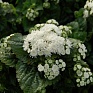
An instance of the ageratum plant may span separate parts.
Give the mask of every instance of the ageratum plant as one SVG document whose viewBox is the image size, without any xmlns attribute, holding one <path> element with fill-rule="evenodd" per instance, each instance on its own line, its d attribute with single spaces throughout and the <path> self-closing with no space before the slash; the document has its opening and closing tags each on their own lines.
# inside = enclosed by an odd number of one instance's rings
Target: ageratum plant
<svg viewBox="0 0 93 93">
<path fill-rule="evenodd" d="M 45 93 L 47 92 L 46 88 L 50 86 L 55 86 L 60 81 L 64 82 L 64 80 L 69 76 L 69 80 L 70 78 L 73 83 L 74 88 L 75 86 L 80 87 L 85 86 L 92 83 L 93 81 L 93 75 L 88 65 L 84 60 L 86 57 L 87 49 L 83 42 L 77 39 L 72 38 L 70 37 L 72 33 L 72 28 L 71 26 L 67 26 L 59 25 L 57 21 L 53 19 L 49 20 L 45 23 L 41 24 L 37 24 L 32 28 L 28 31 L 31 33 L 27 34 L 29 35 L 23 36 L 19 33 L 12 34 L 4 39 L 4 41 L 0 46 L 2 51 L 1 54 L 2 61 L 6 60 L 5 59 L 4 57 L 9 58 L 6 56 L 8 56 L 12 57 L 13 55 L 15 56 L 14 61 L 9 61 L 9 65 L 6 61 L 7 65 L 8 65 L 12 66 L 12 62 L 13 64 L 14 68 L 16 64 L 16 69 L 17 79 L 21 88 L 24 92 L 25 93 L 36 93 L 40 92 L 41 93 Z M 6 48 L 9 51 L 5 51 Z M 70 76 L 71 73 L 74 76 Z M 67 82 L 65 82 L 65 83 L 69 83 Z"/>
<path fill-rule="evenodd" d="M 69 3 L 69 7 L 72 1 L 66 0 L 64 2 L 60 0 L 42 0 L 38 1 L 34 0 L 28 1 L 30 0 L 22 1 L 20 5 L 20 1 L 18 0 L 15 4 L 16 8 L 10 4 L 6 2 L 0 1 L 0 6 L 2 14 L 0 14 L 1 18 L 5 19 L 8 26 L 4 25 L 6 27 L 11 30 L 10 32 L 5 34 L 2 32 L 6 29 L 2 26 L 1 32 L 3 33 L 3 37 L 0 40 L 0 75 L 3 74 L 0 78 L 0 92 L 3 93 L 57 93 L 90 93 L 90 89 L 93 85 L 93 72 L 91 67 L 93 64 L 92 59 L 93 61 L 93 46 L 91 41 L 93 37 L 93 30 L 92 24 L 91 22 L 93 13 L 92 12 L 93 4 L 92 6 L 93 1 L 91 0 L 86 1 L 84 8 L 80 8 L 80 10 L 74 12 L 74 20 L 67 22 L 68 16 L 66 20 L 62 16 L 61 13 L 65 14 L 60 10 L 62 7 L 61 8 L 62 3 Z M 53 10 L 57 10 L 55 9 L 59 10 L 56 15 L 52 15 L 54 14 Z M 53 13 L 51 15 L 45 13 L 48 11 L 50 12 L 52 11 Z M 68 10 L 70 15 L 71 11 L 68 8 L 64 8 Z M 8 15 L 12 15 L 10 20 L 9 18 L 8 20 Z M 79 3 L 79 0 L 73 1 Z M 9 27 L 11 23 L 11 29 Z M 8 80 L 6 78 L 8 75 Z M 46 18 L 44 15 L 46 14 Z M 60 19 L 62 18 L 65 20 Z M 58 21 L 54 20 L 57 19 Z M 3 81 L 7 80 L 6 82 Z M 6 35 L 9 34 L 11 35 Z"/>
</svg>

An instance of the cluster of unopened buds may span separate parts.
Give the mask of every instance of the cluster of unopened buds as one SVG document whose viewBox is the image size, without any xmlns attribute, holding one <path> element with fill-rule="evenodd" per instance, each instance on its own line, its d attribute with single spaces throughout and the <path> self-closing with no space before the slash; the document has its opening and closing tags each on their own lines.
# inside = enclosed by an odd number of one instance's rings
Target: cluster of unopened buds
<svg viewBox="0 0 93 93">
<path fill-rule="evenodd" d="M 35 18 L 38 17 L 39 13 L 37 10 L 30 8 L 28 8 L 26 15 L 26 16 L 29 20 L 34 21 Z"/>
<path fill-rule="evenodd" d="M 52 19 L 49 20 L 45 22 L 48 24 L 52 24 L 59 25 L 59 24 L 56 20 Z"/>
<path fill-rule="evenodd" d="M 50 3 L 47 1 L 46 0 L 43 4 L 43 7 L 46 8 L 50 8 Z"/>
<path fill-rule="evenodd" d="M 8 46 L 7 42 L 10 37 L 14 35 L 15 34 L 10 34 L 12 35 L 5 37 L 7 38 L 3 38 L 3 42 L 4 43 L 0 42 L 0 47 L 4 47 L 7 48 Z"/>
<path fill-rule="evenodd" d="M 93 0 L 87 0 L 85 5 L 84 8 L 85 9 L 84 12 L 84 16 L 82 17 L 86 18 L 93 14 Z"/>
<path fill-rule="evenodd" d="M 83 58 L 84 59 L 85 59 L 87 50 L 84 44 L 78 43 L 78 51 Z"/>
<path fill-rule="evenodd" d="M 56 3 L 54 4 L 58 4 L 59 2 L 59 0 L 44 0 L 43 7 L 46 8 L 50 8 L 50 2 L 52 1 Z"/>
<path fill-rule="evenodd" d="M 50 60 L 45 60 L 45 62 L 44 66 L 41 64 L 38 65 L 38 71 L 40 72 L 44 72 L 44 77 L 48 79 L 49 80 L 51 80 L 57 77 L 60 73 L 60 71 L 64 71 L 66 66 L 66 63 L 61 59 L 57 60 L 53 60 L 49 59 Z"/>
<path fill-rule="evenodd" d="M 75 45 L 73 45 L 76 49 L 76 51 L 73 57 L 73 61 L 78 61 L 79 60 L 87 58 L 86 57 L 87 50 L 85 45 L 81 42 L 79 42 L 77 41 Z"/>
<path fill-rule="evenodd" d="M 74 65 L 74 70 L 76 73 L 76 79 L 77 87 L 84 86 L 85 86 L 90 83 L 93 82 L 93 75 L 89 68 L 87 67 L 83 67 L 80 63 L 79 65 L 78 63 Z"/>
<path fill-rule="evenodd" d="M 5 9 L 9 7 L 9 3 L 7 2 L 2 2 L 2 7 Z"/>
<path fill-rule="evenodd" d="M 6 2 L 0 1 L 1 5 L 1 6 L 3 13 L 0 14 L 5 15 L 8 13 L 14 13 L 15 10 L 13 6 L 11 6 L 13 5 L 8 2 Z"/>
<path fill-rule="evenodd" d="M 62 32 L 62 36 L 64 37 L 68 37 L 71 33 L 72 35 L 71 26 L 66 26 L 60 25 L 59 27 Z"/>
</svg>

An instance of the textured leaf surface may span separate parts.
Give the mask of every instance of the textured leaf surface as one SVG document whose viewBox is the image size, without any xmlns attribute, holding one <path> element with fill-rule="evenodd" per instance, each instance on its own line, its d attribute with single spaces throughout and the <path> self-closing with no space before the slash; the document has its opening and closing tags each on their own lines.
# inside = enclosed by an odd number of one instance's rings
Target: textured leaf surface
<svg viewBox="0 0 93 93">
<path fill-rule="evenodd" d="M 16 60 L 13 54 L 11 53 L 12 54 L 3 53 L 2 55 L 2 51 L 0 54 L 0 58 L 1 62 L 6 64 L 7 65 L 11 67 L 14 67 L 16 62 Z M 3 50 L 0 50 L 0 52 L 1 51 Z"/>
<path fill-rule="evenodd" d="M 19 84 L 21 88 L 24 92 L 25 93 L 45 93 L 45 88 L 44 90 L 45 86 L 45 83 L 39 76 L 38 72 L 35 71 L 34 66 L 32 69 L 31 66 L 29 66 L 21 62 L 18 62 L 17 66 L 16 67 L 16 74 Z"/>
<path fill-rule="evenodd" d="M 25 62 L 27 59 L 29 62 L 29 54 L 28 56 L 27 52 L 24 51 L 22 45 L 23 47 L 23 36 L 19 33 L 17 33 L 12 36 L 11 37 L 9 40 L 9 43 L 13 51 L 17 58 Z"/>
<path fill-rule="evenodd" d="M 1 62 L 6 64 L 7 65 L 11 67 L 14 67 L 16 63 L 16 58 L 13 52 L 12 52 L 10 47 L 7 47 L 7 48 L 3 46 L 2 47 L 3 43 L 0 43 L 0 58 Z"/>
</svg>

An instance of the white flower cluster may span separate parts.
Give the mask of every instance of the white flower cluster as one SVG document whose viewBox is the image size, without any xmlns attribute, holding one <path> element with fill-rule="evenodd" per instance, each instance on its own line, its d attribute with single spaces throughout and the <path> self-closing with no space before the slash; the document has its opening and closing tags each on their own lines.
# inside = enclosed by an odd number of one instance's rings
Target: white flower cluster
<svg viewBox="0 0 93 93">
<path fill-rule="evenodd" d="M 1 4 L 1 8 L 3 8 L 3 12 L 2 15 L 6 15 L 8 13 L 12 13 L 16 10 L 14 10 L 12 4 L 9 4 L 9 2 L 2 2 Z M 13 21 L 13 20 L 12 19 L 12 21 Z"/>
<path fill-rule="evenodd" d="M 93 82 L 93 75 L 89 68 L 88 67 L 84 67 L 79 64 L 75 64 L 77 65 L 74 65 L 74 71 L 76 72 L 77 80 L 76 78 L 77 86 L 77 87 L 84 86 L 85 86 L 90 83 Z"/>
<path fill-rule="evenodd" d="M 7 2 L 2 2 L 2 7 L 6 9 L 7 8 L 9 7 L 9 3 Z"/>
<path fill-rule="evenodd" d="M 46 0 L 43 4 L 43 7 L 46 8 L 50 8 L 50 3 L 47 1 Z"/>
<path fill-rule="evenodd" d="M 71 27 L 70 26 L 66 26 L 60 25 L 59 27 L 62 32 L 62 36 L 64 37 L 68 37 L 68 35 L 72 34 Z"/>
<path fill-rule="evenodd" d="M 58 4 L 59 2 L 59 0 L 44 0 L 43 7 L 48 9 L 49 7 L 50 9 L 50 6 L 51 4 L 50 5 L 51 1 L 55 2 L 55 4 Z"/>
<path fill-rule="evenodd" d="M 52 24 L 59 25 L 59 24 L 56 20 L 52 19 L 49 20 L 45 22 L 48 24 Z"/>
<path fill-rule="evenodd" d="M 85 5 L 84 8 L 85 9 L 84 12 L 84 16 L 83 17 L 85 18 L 90 17 L 88 16 L 93 14 L 93 0 L 87 0 Z"/>
<path fill-rule="evenodd" d="M 84 59 L 85 59 L 87 50 L 84 44 L 78 43 L 78 51 L 81 55 L 83 58 Z"/>
<path fill-rule="evenodd" d="M 39 30 L 40 28 L 44 26 L 43 22 L 42 24 L 36 24 L 35 26 L 35 30 Z M 31 31 L 32 33 L 32 30 Z"/>
<path fill-rule="evenodd" d="M 12 35 L 5 37 L 7 38 L 3 38 L 0 42 L 0 48 L 3 48 L 5 50 L 0 52 L 1 57 L 3 55 L 4 57 L 5 54 L 10 55 L 11 55 L 12 51 L 11 52 L 11 48 L 8 43 L 9 42 L 7 42 L 10 37 L 14 35 L 15 34 L 10 34 Z"/>
<path fill-rule="evenodd" d="M 38 17 L 39 13 L 37 10 L 30 8 L 28 8 L 26 15 L 26 16 L 29 20 L 34 21 L 35 18 Z"/>
<path fill-rule="evenodd" d="M 81 60 L 81 58 L 80 54 L 74 54 L 74 56 L 73 61 L 77 61 Z"/>
<path fill-rule="evenodd" d="M 0 42 L 0 47 L 5 48 L 9 47 L 8 46 L 6 40 L 6 38 L 2 39 L 5 41 L 2 42 L 4 43 Z"/>
<path fill-rule="evenodd" d="M 72 46 L 71 41 L 69 39 L 65 39 L 65 47 L 64 54 L 62 55 L 68 54 L 69 55 L 70 54 L 70 50 Z"/>
<path fill-rule="evenodd" d="M 40 56 L 45 55 L 45 57 L 50 56 L 53 54 L 63 55 L 68 54 L 70 54 L 70 50 L 72 46 L 72 45 L 69 39 L 67 39 L 63 37 L 61 37 L 61 30 L 58 28 L 59 27 L 53 24 L 44 24 L 44 26 L 42 26 L 39 30 L 35 30 L 30 33 L 32 34 L 28 34 L 26 38 L 25 37 L 23 47 L 25 52 L 26 50 L 30 55 L 32 57 Z"/>
<path fill-rule="evenodd" d="M 0 47 L 4 47 L 7 48 L 8 46 L 7 42 L 10 37 L 14 35 L 15 34 L 11 34 L 11 35 L 6 37 L 5 39 L 4 37 L 4 41 L 1 45 L 0 43 Z"/>
<path fill-rule="evenodd" d="M 60 74 L 60 70 L 63 71 L 65 70 L 66 64 L 62 59 L 56 60 L 55 61 L 50 59 L 49 60 L 45 60 L 45 62 L 44 66 L 40 64 L 38 66 L 38 71 L 41 72 L 43 71 L 44 73 L 44 77 L 50 80 L 54 79 L 56 77 Z"/>
<path fill-rule="evenodd" d="M 81 58 L 85 59 L 87 51 L 86 47 L 82 42 L 74 40 L 76 41 L 73 42 L 72 40 L 72 45 L 74 48 L 74 52 L 75 50 L 73 57 L 73 61 L 77 61 L 83 59 Z M 76 51 L 75 49 L 76 47 Z M 70 39 L 70 41 L 71 41 L 71 40 Z"/>
</svg>

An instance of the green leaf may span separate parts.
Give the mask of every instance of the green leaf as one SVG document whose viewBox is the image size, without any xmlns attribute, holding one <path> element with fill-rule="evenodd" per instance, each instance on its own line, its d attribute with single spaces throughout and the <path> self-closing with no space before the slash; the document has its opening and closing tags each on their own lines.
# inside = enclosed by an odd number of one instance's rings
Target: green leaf
<svg viewBox="0 0 93 93">
<path fill-rule="evenodd" d="M 30 65 L 25 64 L 22 62 L 20 60 L 16 66 L 16 73 L 17 79 L 21 88 L 24 92 L 25 93 L 45 93 L 44 89 L 45 91 L 45 87 L 46 85 L 44 80 L 40 78 L 39 74 L 36 70 L 35 72 L 35 68 L 30 66 Z"/>
<path fill-rule="evenodd" d="M 87 23 L 86 19 L 85 19 L 81 17 L 76 20 L 78 22 L 79 26 L 79 30 L 82 31 L 86 31 L 87 27 Z"/>
<path fill-rule="evenodd" d="M 67 25 L 71 26 L 73 31 L 78 31 L 79 30 L 79 26 L 78 22 L 72 21 L 74 22 L 71 22 Z"/>
<path fill-rule="evenodd" d="M 12 52 L 10 47 L 7 47 L 7 48 L 1 45 L 4 43 L 0 43 L 0 58 L 1 62 L 6 64 L 7 65 L 11 67 L 14 67 L 16 63 L 16 58 L 13 52 Z M 2 46 L 2 47 L 1 48 L 1 46 Z"/>
<path fill-rule="evenodd" d="M 84 9 L 82 7 L 79 11 L 75 11 L 74 14 L 76 18 L 82 17 Z"/>
<path fill-rule="evenodd" d="M 36 10 L 43 10 L 43 7 L 42 2 L 43 4 L 42 0 L 37 0 L 36 4 L 37 6 L 36 5 Z"/>
<path fill-rule="evenodd" d="M 23 10 L 22 8 L 23 12 L 27 10 L 25 9 L 28 9 L 32 3 L 31 0 L 25 0 L 27 1 L 23 2 Z"/>
<path fill-rule="evenodd" d="M 43 6 L 42 5 L 38 5 L 36 8 L 36 10 L 43 10 Z"/>
<path fill-rule="evenodd" d="M 87 36 L 87 32 L 83 32 L 78 31 L 74 32 L 73 31 L 72 37 L 76 39 L 78 39 L 82 41 L 85 41 Z"/>
<path fill-rule="evenodd" d="M 14 54 L 10 53 L 12 54 L 5 53 L 1 54 L 3 53 L 0 53 L 0 58 L 1 62 L 6 64 L 7 65 L 11 67 L 14 67 L 16 63 L 16 60 Z M 1 51 L 1 50 L 0 49 L 0 51 Z"/>
<path fill-rule="evenodd" d="M 23 47 L 23 40 L 24 42 L 22 34 L 18 33 L 16 33 L 8 39 L 8 42 L 12 50 L 18 59 L 23 60 L 21 61 L 26 62 L 30 60 L 30 58 L 27 52 L 24 51 L 22 45 Z"/>
</svg>

